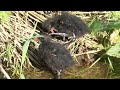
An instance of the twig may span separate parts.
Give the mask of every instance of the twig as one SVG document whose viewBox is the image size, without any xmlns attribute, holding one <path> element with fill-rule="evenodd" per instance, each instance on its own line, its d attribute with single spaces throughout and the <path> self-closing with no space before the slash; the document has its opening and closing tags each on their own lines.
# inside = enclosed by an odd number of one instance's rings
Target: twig
<svg viewBox="0 0 120 90">
<path fill-rule="evenodd" d="M 91 51 L 88 51 L 84 53 L 79 54 L 75 54 L 75 56 L 78 56 L 86 54 L 95 53 L 99 52 L 100 50 L 95 51 L 95 50 Z"/>
<path fill-rule="evenodd" d="M 0 71 L 4 74 L 7 79 L 12 79 L 10 77 L 4 69 L 1 63 L 0 64 Z"/>
</svg>

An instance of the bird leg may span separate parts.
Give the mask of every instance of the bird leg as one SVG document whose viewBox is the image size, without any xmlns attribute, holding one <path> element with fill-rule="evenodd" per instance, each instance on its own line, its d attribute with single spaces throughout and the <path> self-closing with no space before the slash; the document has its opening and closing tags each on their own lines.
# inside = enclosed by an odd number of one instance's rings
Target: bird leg
<svg viewBox="0 0 120 90">
<path fill-rule="evenodd" d="M 65 33 L 51 33 L 48 35 L 53 35 L 62 36 L 63 37 L 63 41 L 65 41 L 65 37 L 69 37 L 69 35 Z M 74 33 L 73 33 L 72 37 L 68 38 L 70 39 L 70 42 L 75 40 L 76 37 Z"/>
<path fill-rule="evenodd" d="M 57 74 L 55 75 L 55 79 L 60 79 L 61 77 L 60 78 L 61 74 L 61 71 L 63 70 L 59 69 L 61 70 L 57 70 Z"/>
<path fill-rule="evenodd" d="M 75 41 L 76 37 L 74 33 L 73 32 L 73 36 L 68 38 L 69 40 L 70 38 L 69 42 Z"/>
<path fill-rule="evenodd" d="M 48 35 L 55 35 L 62 36 L 63 37 L 63 41 L 65 41 L 65 37 L 68 37 L 68 34 L 64 33 L 51 33 Z"/>
<path fill-rule="evenodd" d="M 73 38 L 72 36 L 73 41 L 74 41 L 76 37 L 74 33 L 73 34 Z"/>
<path fill-rule="evenodd" d="M 70 41 L 75 41 L 76 37 L 74 33 L 73 33 L 72 37 L 68 38 L 72 40 Z"/>
</svg>

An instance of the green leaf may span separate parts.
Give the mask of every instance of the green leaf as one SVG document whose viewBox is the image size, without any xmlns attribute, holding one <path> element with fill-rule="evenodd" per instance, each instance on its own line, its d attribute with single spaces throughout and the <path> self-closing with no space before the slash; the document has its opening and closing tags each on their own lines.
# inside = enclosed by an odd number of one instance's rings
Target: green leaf
<svg viewBox="0 0 120 90">
<path fill-rule="evenodd" d="M 111 56 L 115 57 L 120 58 L 120 42 L 117 43 L 108 50 L 106 54 L 110 56 Z"/>
<path fill-rule="evenodd" d="M 110 30 L 108 29 L 120 29 L 120 21 L 115 21 L 117 22 L 109 22 L 106 28 L 106 29 Z"/>
<path fill-rule="evenodd" d="M 99 20 L 95 18 L 94 20 L 93 18 L 93 20 L 90 24 L 89 26 L 92 31 L 92 32 L 96 34 L 96 33 L 104 28 L 104 26 Z"/>
</svg>

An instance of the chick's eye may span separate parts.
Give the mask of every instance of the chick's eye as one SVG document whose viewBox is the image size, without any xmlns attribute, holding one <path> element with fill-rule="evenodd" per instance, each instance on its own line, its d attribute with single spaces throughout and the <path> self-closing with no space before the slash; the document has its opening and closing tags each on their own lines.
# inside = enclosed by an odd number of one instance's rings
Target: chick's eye
<svg viewBox="0 0 120 90">
<path fill-rule="evenodd" d="M 62 25 L 65 23 L 63 22 L 65 21 L 61 20 L 58 22 Z"/>
</svg>

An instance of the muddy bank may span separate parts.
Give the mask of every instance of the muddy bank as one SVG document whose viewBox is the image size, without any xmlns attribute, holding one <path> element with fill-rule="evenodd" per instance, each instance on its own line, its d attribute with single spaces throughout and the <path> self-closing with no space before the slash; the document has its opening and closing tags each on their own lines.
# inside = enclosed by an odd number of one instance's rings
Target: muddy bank
<svg viewBox="0 0 120 90">
<path fill-rule="evenodd" d="M 82 67 L 84 66 L 81 66 L 77 65 L 70 68 L 68 68 L 65 70 L 64 71 L 61 75 L 61 79 L 103 79 L 107 78 L 107 72 L 108 68 L 106 67 L 109 67 L 105 64 L 101 62 L 99 62 L 95 64 L 96 65 L 91 68 L 89 69 L 88 70 L 86 66 Z M 42 70 L 34 68 L 31 68 L 25 72 L 25 75 L 26 79 L 52 79 L 53 77 L 53 76 L 49 71 L 42 68 L 40 69 Z"/>
</svg>

